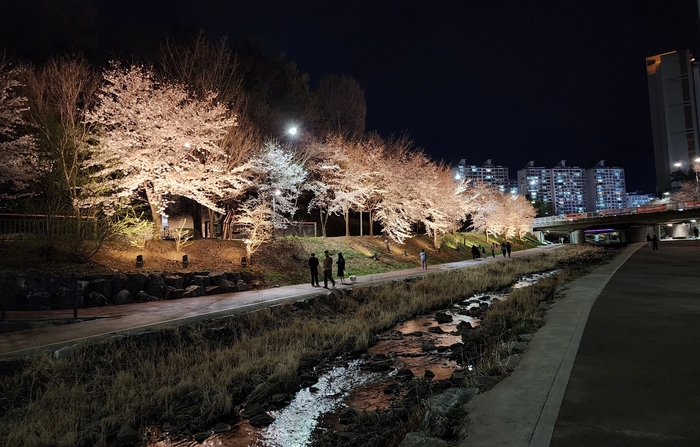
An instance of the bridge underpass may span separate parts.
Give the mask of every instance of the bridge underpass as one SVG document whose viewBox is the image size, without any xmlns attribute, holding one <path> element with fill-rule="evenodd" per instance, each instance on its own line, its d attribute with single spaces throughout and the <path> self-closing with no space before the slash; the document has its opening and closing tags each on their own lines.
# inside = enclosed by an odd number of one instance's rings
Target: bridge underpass
<svg viewBox="0 0 700 447">
<path fill-rule="evenodd" d="M 614 215 L 601 215 L 597 213 L 584 213 L 575 215 L 555 216 L 535 219 L 533 223 L 533 232 L 543 242 L 547 233 L 563 235 L 568 234 L 571 243 L 583 243 L 585 239 L 585 231 L 591 231 L 610 230 L 619 232 L 620 242 L 624 243 L 639 242 L 645 241 L 647 235 L 656 235 L 658 239 L 669 238 L 682 238 L 693 237 L 693 228 L 699 228 L 697 220 L 700 220 L 700 207 L 695 207 L 691 209 L 674 207 L 675 209 L 651 212 L 642 212 Z"/>
</svg>

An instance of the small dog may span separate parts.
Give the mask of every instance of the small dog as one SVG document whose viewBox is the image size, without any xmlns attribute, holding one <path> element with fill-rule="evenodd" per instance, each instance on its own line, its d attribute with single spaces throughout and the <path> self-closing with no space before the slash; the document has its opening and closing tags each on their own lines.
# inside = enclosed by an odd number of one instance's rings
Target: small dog
<svg viewBox="0 0 700 447">
<path fill-rule="evenodd" d="M 355 283 L 357 281 L 357 277 L 354 275 L 350 275 L 349 278 L 352 283 Z"/>
</svg>

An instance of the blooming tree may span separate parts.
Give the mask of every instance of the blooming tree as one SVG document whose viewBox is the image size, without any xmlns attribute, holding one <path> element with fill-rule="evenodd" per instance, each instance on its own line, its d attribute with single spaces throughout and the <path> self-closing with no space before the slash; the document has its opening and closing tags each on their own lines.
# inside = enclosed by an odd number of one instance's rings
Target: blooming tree
<svg viewBox="0 0 700 447">
<path fill-rule="evenodd" d="M 167 194 L 187 197 L 217 212 L 223 212 L 216 201 L 239 195 L 250 182 L 244 177 L 248 164 L 230 167 L 226 153 L 218 144 L 236 122 L 224 106 L 215 102 L 216 96 L 213 92 L 201 99 L 193 98 L 183 86 L 157 81 L 150 69 L 137 66 L 125 68 L 113 63 L 112 68 L 104 73 L 105 82 L 99 95 L 97 107 L 88 116 L 88 120 L 99 129 L 97 134 L 102 146 L 102 151 L 85 165 L 96 170 L 95 175 L 103 179 L 113 191 L 111 199 L 129 196 L 143 190 L 150 207 L 154 222 L 158 227 L 166 205 Z"/>
<path fill-rule="evenodd" d="M 18 79 L 19 71 L 13 68 L 3 57 L 0 61 L 0 155 L 3 161 L 0 165 L 0 183 L 9 182 L 15 194 L 25 191 L 30 182 L 34 181 L 42 172 L 43 168 L 39 165 L 39 161 L 34 140 L 27 132 L 27 122 L 24 117 L 28 109 L 26 97 L 20 94 L 18 90 L 21 85 Z"/>
<path fill-rule="evenodd" d="M 329 215 L 338 212 L 336 196 L 341 187 L 343 180 L 342 166 L 346 164 L 346 155 L 344 151 L 342 138 L 330 137 L 323 141 L 312 143 L 308 150 L 309 156 L 307 164 L 309 172 L 309 178 L 303 188 L 313 194 L 307 208 L 308 213 L 317 208 L 320 214 L 322 236 L 326 237 L 326 227 Z"/>
<path fill-rule="evenodd" d="M 243 230 L 244 235 L 243 239 L 246 249 L 246 254 L 252 265 L 252 256 L 259 248 L 264 243 L 271 239 L 274 231 L 271 218 L 272 211 L 269 202 L 262 198 L 253 197 L 241 204 L 238 208 L 236 215 L 236 220 Z"/>
<path fill-rule="evenodd" d="M 489 235 L 497 236 L 502 230 L 498 223 L 503 220 L 502 214 L 503 208 L 500 204 L 502 196 L 498 190 L 482 182 L 474 181 L 466 182 L 462 185 L 463 208 L 466 213 L 470 215 L 472 224 L 472 231 L 484 231 L 487 243 Z"/>
</svg>

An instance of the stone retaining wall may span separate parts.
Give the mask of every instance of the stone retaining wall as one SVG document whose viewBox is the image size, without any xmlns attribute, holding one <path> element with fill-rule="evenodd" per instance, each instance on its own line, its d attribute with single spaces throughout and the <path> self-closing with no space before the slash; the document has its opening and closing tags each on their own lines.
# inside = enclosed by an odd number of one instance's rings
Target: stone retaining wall
<svg viewBox="0 0 700 447">
<path fill-rule="evenodd" d="M 76 299 L 79 308 L 114 305 L 170 299 L 186 298 L 247 290 L 254 279 L 249 273 L 219 272 L 158 273 L 111 274 L 87 276 L 55 275 L 40 273 L 20 273 L 0 272 L 0 305 L 4 305 L 5 310 L 40 310 L 73 308 Z"/>
</svg>

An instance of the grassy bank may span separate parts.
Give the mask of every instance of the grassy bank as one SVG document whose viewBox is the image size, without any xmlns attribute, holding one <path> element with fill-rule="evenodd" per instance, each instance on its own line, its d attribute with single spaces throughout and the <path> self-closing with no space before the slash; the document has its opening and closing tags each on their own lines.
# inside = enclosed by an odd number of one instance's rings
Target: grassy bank
<svg viewBox="0 0 700 447">
<path fill-rule="evenodd" d="M 139 336 L 117 337 L 101 344 L 80 346 L 68 358 L 54 359 L 48 355 L 38 355 L 24 360 L 19 370 L 0 379 L 0 395 L 5 399 L 0 406 L 0 438 L 14 446 L 45 446 L 104 445 L 124 424 L 143 428 L 150 424 L 168 422 L 182 428 L 196 428 L 231 412 L 255 392 L 251 377 L 259 374 L 267 384 L 283 389 L 294 384 L 301 359 L 327 357 L 349 350 L 364 350 L 376 333 L 410 317 L 443 307 L 473 294 L 510 286 L 521 276 L 569 265 L 584 267 L 602 261 L 606 255 L 599 249 L 571 246 L 566 248 L 527 257 L 465 269 L 433 274 L 412 283 L 401 282 L 370 288 L 356 288 L 350 293 L 317 300 L 307 309 L 286 305 L 247 314 L 168 329 Z M 518 307 L 514 314 L 530 312 L 515 301 Z"/>
</svg>

